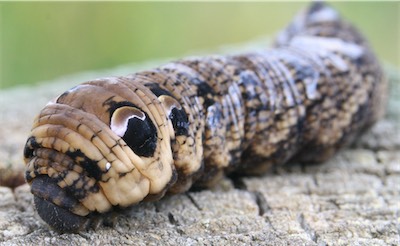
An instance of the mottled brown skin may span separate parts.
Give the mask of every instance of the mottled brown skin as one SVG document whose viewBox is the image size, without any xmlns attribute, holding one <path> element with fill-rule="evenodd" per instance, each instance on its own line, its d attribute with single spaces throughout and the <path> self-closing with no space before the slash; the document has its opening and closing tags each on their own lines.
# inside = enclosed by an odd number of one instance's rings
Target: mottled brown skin
<svg viewBox="0 0 400 246">
<path fill-rule="evenodd" d="M 299 14 L 291 25 L 279 35 L 275 49 L 226 57 L 220 56 L 198 57 L 179 60 L 149 71 L 140 72 L 129 76 L 107 78 L 86 82 L 64 93 L 47 105 L 36 119 L 24 153 L 27 165 L 26 178 L 31 185 L 39 215 L 51 226 L 61 231 L 78 231 L 91 225 L 98 215 L 146 201 L 159 199 L 167 193 L 181 193 L 194 186 L 207 187 L 216 183 L 225 174 L 261 174 L 272 166 L 284 163 L 291 159 L 306 162 L 317 162 L 325 160 L 377 120 L 383 113 L 386 84 L 377 60 L 361 35 L 350 25 L 341 20 L 334 10 L 320 3 L 314 3 L 305 11 Z"/>
</svg>

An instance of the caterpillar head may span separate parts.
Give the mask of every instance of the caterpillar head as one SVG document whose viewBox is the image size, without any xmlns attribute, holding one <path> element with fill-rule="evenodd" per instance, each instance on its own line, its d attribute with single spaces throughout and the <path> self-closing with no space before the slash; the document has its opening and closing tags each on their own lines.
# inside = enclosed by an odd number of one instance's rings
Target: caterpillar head
<svg viewBox="0 0 400 246">
<path fill-rule="evenodd" d="M 148 88 L 140 83 L 133 83 L 126 78 L 107 78 L 82 84 L 64 93 L 46 105 L 35 120 L 31 134 L 25 146 L 24 156 L 27 164 L 26 179 L 30 183 L 36 208 L 40 216 L 51 226 L 62 231 L 77 231 L 89 225 L 92 217 L 99 213 L 105 213 L 116 207 L 127 207 L 143 200 L 163 196 L 165 192 L 176 180 L 176 173 L 173 163 L 171 141 L 175 137 L 174 127 L 170 119 L 172 111 L 180 110 L 178 102 L 169 95 L 156 95 Z"/>
</svg>

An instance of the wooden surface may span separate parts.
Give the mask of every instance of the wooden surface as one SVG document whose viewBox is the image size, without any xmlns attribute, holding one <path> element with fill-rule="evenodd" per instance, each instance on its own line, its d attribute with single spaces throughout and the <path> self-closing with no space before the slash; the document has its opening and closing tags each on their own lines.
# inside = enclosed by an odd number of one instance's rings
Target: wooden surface
<svg viewBox="0 0 400 246">
<path fill-rule="evenodd" d="M 355 145 L 342 151 L 329 161 L 320 165 L 300 165 L 296 163 L 278 168 L 261 177 L 248 177 L 237 180 L 226 179 L 212 190 L 193 192 L 166 198 L 159 202 L 142 204 L 126 211 L 117 217 L 117 222 L 114 228 L 101 226 L 97 229 L 75 234 L 61 234 L 50 229 L 35 213 L 29 188 L 26 184 L 13 189 L 4 186 L 0 187 L 0 245 L 107 245 L 111 244 L 156 245 L 162 244 L 169 245 L 289 245 L 399 245 L 400 171 L 400 84 L 398 72 L 391 72 L 391 93 L 387 116 L 359 139 Z M 0 91 L 0 183 L 5 181 L 5 168 L 12 166 L 13 173 L 21 173 L 23 168 L 22 149 L 28 135 L 33 118 L 48 100 L 58 95 L 68 88 L 88 79 L 109 75 L 123 75 L 133 72 L 133 68 L 128 66 L 99 73 L 87 73 L 59 79 L 51 84 Z"/>
</svg>

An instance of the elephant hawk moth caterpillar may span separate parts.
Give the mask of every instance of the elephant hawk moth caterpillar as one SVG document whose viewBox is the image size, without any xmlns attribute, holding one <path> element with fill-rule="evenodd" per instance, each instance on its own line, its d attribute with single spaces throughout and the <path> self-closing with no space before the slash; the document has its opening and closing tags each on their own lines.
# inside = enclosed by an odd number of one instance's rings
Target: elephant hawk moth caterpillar
<svg viewBox="0 0 400 246">
<path fill-rule="evenodd" d="M 261 174 L 272 166 L 292 160 L 303 162 L 323 162 L 380 118 L 383 112 L 387 84 L 377 59 L 360 33 L 350 24 L 343 20 L 335 10 L 323 3 L 317 2 L 298 14 L 294 20 L 278 37 L 274 49 L 237 55 L 223 56 L 192 57 L 175 61 L 154 69 L 122 77 L 101 78 L 81 84 L 65 92 L 46 105 L 35 120 L 24 150 L 26 165 L 26 180 L 31 186 L 37 211 L 43 220 L 56 229 L 62 231 L 78 231 L 89 227 L 95 218 L 114 209 L 128 207 L 140 202 L 159 199 L 165 195 L 183 192 L 192 187 L 207 187 L 216 183 L 225 174 Z"/>
</svg>

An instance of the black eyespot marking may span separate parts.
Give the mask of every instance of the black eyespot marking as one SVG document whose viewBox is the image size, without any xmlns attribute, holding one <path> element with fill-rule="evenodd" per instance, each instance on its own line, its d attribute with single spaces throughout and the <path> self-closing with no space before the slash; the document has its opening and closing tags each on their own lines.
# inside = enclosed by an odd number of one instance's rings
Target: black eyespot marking
<svg viewBox="0 0 400 246">
<path fill-rule="evenodd" d="M 146 113 L 146 116 L 144 120 L 142 120 L 136 117 L 129 119 L 126 131 L 122 138 L 127 144 L 134 152 L 136 154 L 140 156 L 149 157 L 153 156 L 157 145 L 157 132 L 156 128 L 149 118 Z"/>
<path fill-rule="evenodd" d="M 187 116 L 184 110 L 182 109 L 173 108 L 169 117 L 170 118 L 172 123 L 175 130 L 175 133 L 177 136 L 182 135 L 188 135 L 189 121 Z"/>
<path fill-rule="evenodd" d="M 122 107 L 115 109 L 111 117 L 110 123 L 110 127 L 112 131 L 122 138 L 126 143 L 133 151 L 136 154 L 140 156 L 149 157 L 153 156 L 155 150 L 157 145 L 157 130 L 155 126 L 149 117 L 148 114 L 136 107 L 128 106 L 122 106 Z"/>
<path fill-rule="evenodd" d="M 175 134 L 175 136 L 185 135 L 186 136 L 188 135 L 189 127 L 190 123 L 187 115 L 185 111 L 182 107 L 180 103 L 172 96 L 166 95 L 165 94 L 158 97 L 158 98 L 164 106 L 167 112 L 167 114 L 173 126 Z"/>
</svg>

